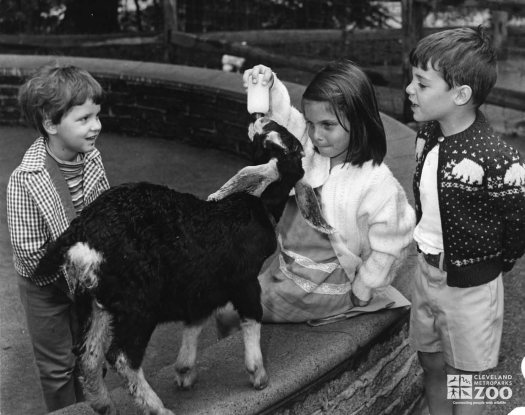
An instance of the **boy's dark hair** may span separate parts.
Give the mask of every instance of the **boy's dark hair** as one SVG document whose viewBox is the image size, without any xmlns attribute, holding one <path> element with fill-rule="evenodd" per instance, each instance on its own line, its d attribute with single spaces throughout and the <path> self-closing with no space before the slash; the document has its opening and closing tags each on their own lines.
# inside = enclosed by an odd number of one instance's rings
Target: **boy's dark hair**
<svg viewBox="0 0 525 415">
<path fill-rule="evenodd" d="M 482 26 L 475 28 L 461 28 L 446 30 L 429 35 L 420 40 L 416 46 L 411 52 L 409 58 L 412 67 L 420 67 L 426 71 L 430 64 L 433 69 L 441 73 L 443 78 L 450 88 L 455 86 L 468 85 L 472 90 L 472 96 L 473 104 L 477 107 L 484 103 L 485 99 L 496 82 L 497 74 L 497 64 L 496 55 L 488 35 Z"/>
<path fill-rule="evenodd" d="M 372 160 L 374 164 L 381 164 L 386 153 L 386 137 L 383 124 L 380 117 L 374 89 L 366 74 L 355 64 L 348 60 L 341 60 L 329 64 L 318 73 L 310 83 L 303 94 L 303 101 L 308 100 L 322 102 L 328 102 L 335 114 L 340 124 L 350 135 L 350 142 L 345 162 L 360 166 L 367 161 Z M 346 117 L 350 126 L 349 131 L 340 116 Z"/>
<path fill-rule="evenodd" d="M 47 138 L 47 133 L 42 125 L 47 118 L 54 124 L 58 124 L 71 108 L 77 105 L 82 105 L 87 99 L 91 99 L 95 104 L 101 104 L 104 94 L 101 85 L 86 70 L 73 66 L 61 66 L 57 64 L 40 67 L 31 78 L 20 87 L 18 98 L 22 114 L 28 122 Z"/>
</svg>

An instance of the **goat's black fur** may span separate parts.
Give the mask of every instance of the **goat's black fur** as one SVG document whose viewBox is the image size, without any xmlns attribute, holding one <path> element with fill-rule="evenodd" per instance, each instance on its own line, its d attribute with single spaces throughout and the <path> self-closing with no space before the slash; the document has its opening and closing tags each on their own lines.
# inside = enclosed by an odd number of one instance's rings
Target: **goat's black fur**
<svg viewBox="0 0 525 415">
<path fill-rule="evenodd" d="M 103 261 L 100 266 L 98 286 L 90 292 L 104 308 L 121 320 L 114 330 L 125 329 L 115 338 L 124 345 L 135 341 L 140 322 L 144 322 L 144 332 L 149 336 L 158 322 L 171 321 L 183 321 L 188 324 L 207 318 L 217 307 L 224 305 L 248 283 L 253 286 L 263 261 L 276 249 L 273 225 L 259 199 L 246 193 L 233 194 L 218 202 L 206 202 L 192 195 L 179 193 L 166 187 L 148 183 L 122 185 L 111 188 L 85 209 L 81 216 L 75 219 L 69 228 L 57 241 L 43 260 L 37 272 L 44 275 L 56 272 L 56 263 L 63 263 L 66 249 L 78 242 L 85 242 L 94 250 L 103 253 Z M 257 299 L 252 297 L 250 306 L 243 306 L 243 314 L 260 321 L 262 312 Z M 132 367 L 139 367 L 141 360 L 132 360 Z M 127 319 L 130 327 L 122 327 Z M 259 295 L 258 289 L 253 294 Z"/>
<path fill-rule="evenodd" d="M 304 173 L 302 166 L 302 160 L 303 150 L 300 142 L 283 127 L 276 122 L 271 122 L 263 128 L 264 132 L 274 131 L 279 133 L 287 149 L 288 153 L 284 158 L 282 154 L 283 150 L 270 143 L 264 142 L 265 134 L 256 134 L 253 141 L 253 159 L 256 164 L 262 164 L 267 162 L 273 158 L 277 158 L 277 166 L 280 173 L 280 180 L 272 183 L 268 186 L 261 196 L 262 202 L 277 223 L 278 222 L 284 209 L 290 189 L 294 186 L 297 181 L 301 179 Z"/>
<path fill-rule="evenodd" d="M 150 337 L 157 324 L 168 321 L 183 321 L 187 327 L 200 324 L 217 308 L 231 302 L 243 318 L 261 322 L 260 286 L 257 278 L 263 263 L 276 249 L 275 222 L 279 219 L 291 189 L 304 173 L 301 166 L 302 146 L 286 129 L 271 121 L 254 139 L 255 157 L 258 165 L 275 156 L 281 179 L 269 185 L 260 198 L 244 192 L 232 194 L 218 201 L 205 201 L 189 194 L 183 194 L 164 186 L 147 183 L 124 184 L 109 189 L 83 211 L 57 240 L 51 244 L 35 272 L 40 275 L 54 275 L 68 260 L 68 252 L 75 244 L 82 243 L 103 256 L 95 272 L 98 282 L 90 289 L 80 283 L 76 289 L 76 295 L 80 303 L 88 304 L 90 308 L 80 313 L 85 337 L 88 332 L 93 311 L 97 306 L 111 317 L 111 340 L 104 352 L 110 364 L 115 365 L 119 354 L 124 353 L 132 369 L 139 369 Z M 264 141 L 265 133 L 276 130 L 287 146 L 285 150 Z M 87 353 L 84 346 L 80 353 Z"/>
</svg>

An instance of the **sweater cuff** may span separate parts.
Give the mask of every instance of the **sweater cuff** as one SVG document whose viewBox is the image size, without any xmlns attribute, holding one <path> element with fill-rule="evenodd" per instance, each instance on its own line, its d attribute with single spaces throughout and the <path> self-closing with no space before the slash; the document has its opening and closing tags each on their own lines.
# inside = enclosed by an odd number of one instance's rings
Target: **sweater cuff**
<svg viewBox="0 0 525 415">
<path fill-rule="evenodd" d="M 364 284 L 362 280 L 357 275 L 356 277 L 352 284 L 352 291 L 356 297 L 363 301 L 367 302 L 368 301 L 372 298 L 373 294 L 373 290 L 369 287 Z"/>
<path fill-rule="evenodd" d="M 395 274 L 395 267 L 393 266 L 396 258 L 392 255 L 376 251 L 371 254 L 362 265 L 359 269 L 353 283 L 352 288 L 355 295 L 362 300 L 368 301 L 372 297 L 374 289 L 384 287 L 390 284 Z"/>
<path fill-rule="evenodd" d="M 287 89 L 281 81 L 277 77 L 275 73 L 273 74 L 274 80 L 273 84 L 270 90 L 270 106 L 269 117 L 283 126 L 287 126 L 290 117 L 291 107 L 291 102 L 289 94 Z"/>
</svg>

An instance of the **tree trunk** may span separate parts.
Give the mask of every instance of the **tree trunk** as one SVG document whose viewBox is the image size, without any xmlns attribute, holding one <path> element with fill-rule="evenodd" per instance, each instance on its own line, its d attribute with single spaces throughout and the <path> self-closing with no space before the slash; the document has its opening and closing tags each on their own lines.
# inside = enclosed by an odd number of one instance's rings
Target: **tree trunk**
<svg viewBox="0 0 525 415">
<path fill-rule="evenodd" d="M 142 32 L 142 15 L 140 7 L 139 0 L 134 0 L 135 8 L 136 9 L 135 12 L 136 21 L 139 32 Z"/>
<path fill-rule="evenodd" d="M 164 19 L 163 23 L 163 27 L 164 57 L 164 62 L 171 62 L 171 54 L 172 49 L 171 42 L 171 34 L 178 31 L 178 17 L 177 0 L 162 0 L 163 12 Z"/>
<path fill-rule="evenodd" d="M 410 108 L 410 103 L 404 90 L 411 80 L 411 66 L 409 60 L 409 55 L 411 51 L 416 45 L 419 39 L 423 38 L 423 21 L 431 6 L 425 0 L 402 0 L 402 23 L 403 41 L 402 64 L 402 83 L 403 93 L 405 97 L 403 107 L 403 121 L 408 122 L 413 121 L 412 112 Z"/>
<path fill-rule="evenodd" d="M 499 10 L 492 10 L 491 13 L 492 18 L 493 40 L 493 46 L 497 54 L 499 59 L 506 59 L 506 45 L 508 34 L 507 24 L 509 18 L 509 14 L 507 11 Z"/>
</svg>

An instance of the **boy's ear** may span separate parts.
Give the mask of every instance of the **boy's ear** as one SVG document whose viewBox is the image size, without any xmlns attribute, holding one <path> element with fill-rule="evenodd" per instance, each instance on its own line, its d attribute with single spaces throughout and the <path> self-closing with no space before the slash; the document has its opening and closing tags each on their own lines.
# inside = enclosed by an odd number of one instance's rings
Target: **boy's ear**
<svg viewBox="0 0 525 415">
<path fill-rule="evenodd" d="M 50 135 L 56 134 L 57 131 L 56 124 L 54 124 L 49 118 L 45 118 L 47 119 L 44 119 L 42 124 L 47 133 Z"/>
<path fill-rule="evenodd" d="M 471 100 L 472 96 L 472 90 L 470 86 L 466 85 L 463 85 L 456 87 L 456 91 L 455 100 L 456 105 L 464 105 L 466 104 Z"/>
</svg>

